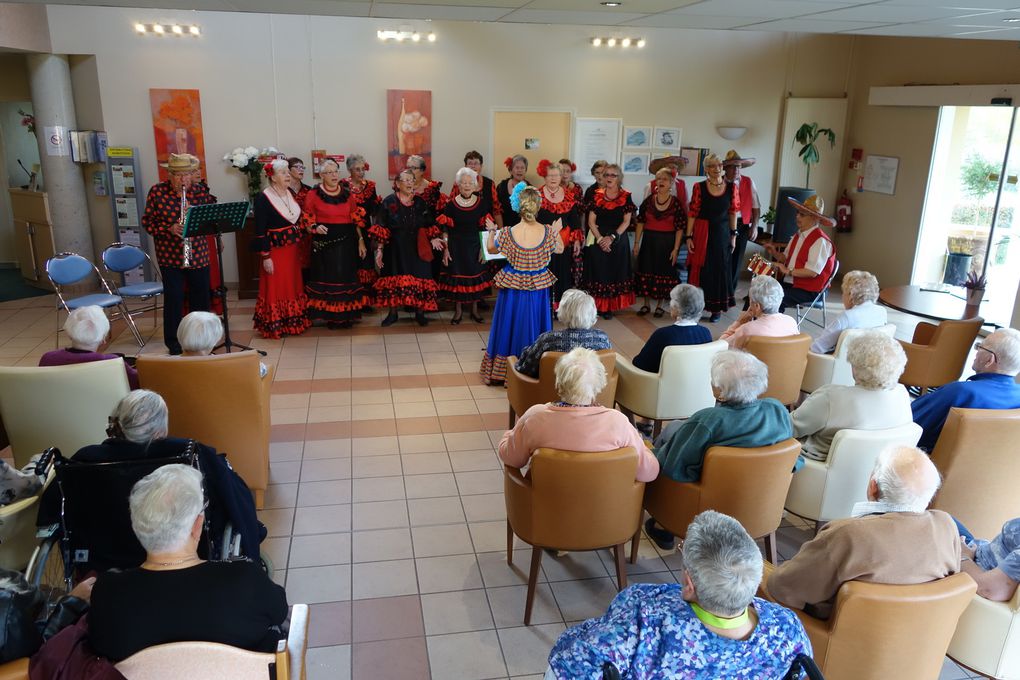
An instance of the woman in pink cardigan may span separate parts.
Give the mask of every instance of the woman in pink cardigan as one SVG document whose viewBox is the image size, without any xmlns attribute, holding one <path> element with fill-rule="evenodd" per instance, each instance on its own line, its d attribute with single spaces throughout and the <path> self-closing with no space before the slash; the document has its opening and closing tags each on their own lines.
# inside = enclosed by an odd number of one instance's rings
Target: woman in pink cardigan
<svg viewBox="0 0 1020 680">
<path fill-rule="evenodd" d="M 640 456 L 635 480 L 645 482 L 653 481 L 659 473 L 659 462 L 647 447 L 638 431 L 621 412 L 596 403 L 596 397 L 606 384 L 607 378 L 604 367 L 595 351 L 583 348 L 576 348 L 557 360 L 555 368 L 555 385 L 561 401 L 532 406 L 519 418 L 513 429 L 505 433 L 498 447 L 498 455 L 505 464 L 515 468 L 527 467 L 533 452 L 542 447 L 585 452 L 611 451 L 619 448 L 634 447 Z"/>
<path fill-rule="evenodd" d="M 781 337 L 796 335 L 800 333 L 795 319 L 778 311 L 783 299 L 783 290 L 781 284 L 775 279 L 769 276 L 759 275 L 752 280 L 749 292 L 749 306 L 728 329 L 721 334 L 720 339 L 726 340 L 731 349 L 743 349 L 752 336 Z"/>
</svg>

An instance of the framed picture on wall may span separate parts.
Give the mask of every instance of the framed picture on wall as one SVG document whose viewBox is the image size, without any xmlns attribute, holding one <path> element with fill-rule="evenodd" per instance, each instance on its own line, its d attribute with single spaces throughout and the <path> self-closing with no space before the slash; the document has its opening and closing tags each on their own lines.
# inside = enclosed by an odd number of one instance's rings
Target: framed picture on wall
<svg viewBox="0 0 1020 680">
<path fill-rule="evenodd" d="M 634 174 L 648 174 L 648 166 L 650 157 L 650 153 L 636 153 L 625 151 L 622 155 L 622 166 L 624 173 L 629 175 Z"/>
<path fill-rule="evenodd" d="M 661 149 L 676 150 L 680 148 L 682 129 L 675 127 L 664 127 L 656 126 L 654 130 L 654 140 L 653 147 Z"/>
<path fill-rule="evenodd" d="M 708 149 L 693 147 L 682 147 L 678 155 L 685 159 L 686 163 L 679 169 L 679 174 L 685 176 L 704 176 L 703 161 L 710 151 Z"/>
<path fill-rule="evenodd" d="M 623 144 L 624 148 L 633 149 L 650 149 L 651 147 L 653 128 L 650 126 L 624 126 L 624 139 Z"/>
</svg>

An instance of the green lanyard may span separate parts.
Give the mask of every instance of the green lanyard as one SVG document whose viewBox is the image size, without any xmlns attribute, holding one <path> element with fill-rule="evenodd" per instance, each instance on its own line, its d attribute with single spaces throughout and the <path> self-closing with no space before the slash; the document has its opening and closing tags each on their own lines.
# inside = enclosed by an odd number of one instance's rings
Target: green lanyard
<svg viewBox="0 0 1020 680">
<path fill-rule="evenodd" d="M 737 616 L 732 618 L 722 618 L 708 612 L 699 606 L 697 603 L 689 602 L 692 609 L 699 620 L 704 624 L 725 630 L 736 629 L 746 624 L 749 620 L 749 612 L 747 607 L 744 612 Z"/>
</svg>

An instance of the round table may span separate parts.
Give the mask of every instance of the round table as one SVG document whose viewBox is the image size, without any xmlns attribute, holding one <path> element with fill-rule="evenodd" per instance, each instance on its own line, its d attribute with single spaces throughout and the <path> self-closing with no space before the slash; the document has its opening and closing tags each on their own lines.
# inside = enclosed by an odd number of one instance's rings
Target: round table
<svg viewBox="0 0 1020 680">
<path fill-rule="evenodd" d="M 887 287 L 879 292 L 879 302 L 896 310 L 936 321 L 969 319 L 979 316 L 979 305 L 968 305 L 966 301 L 949 292 L 923 290 L 921 286 L 911 285 Z"/>
</svg>

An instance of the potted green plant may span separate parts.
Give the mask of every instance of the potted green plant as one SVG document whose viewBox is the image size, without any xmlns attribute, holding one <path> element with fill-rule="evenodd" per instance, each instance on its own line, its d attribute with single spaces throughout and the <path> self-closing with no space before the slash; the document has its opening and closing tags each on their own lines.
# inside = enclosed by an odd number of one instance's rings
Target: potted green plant
<svg viewBox="0 0 1020 680">
<path fill-rule="evenodd" d="M 974 306 L 980 305 L 983 299 L 987 282 L 986 277 L 972 271 L 967 274 L 967 279 L 963 286 L 966 288 L 966 304 Z"/>
<path fill-rule="evenodd" d="M 795 134 L 794 138 L 795 142 L 802 145 L 798 155 L 806 167 L 806 173 L 805 188 L 809 188 L 811 166 L 820 162 L 820 155 L 816 143 L 820 137 L 826 138 L 830 144 L 830 148 L 834 148 L 836 137 L 834 131 L 828 128 L 820 128 L 817 122 L 802 124 Z"/>
</svg>

